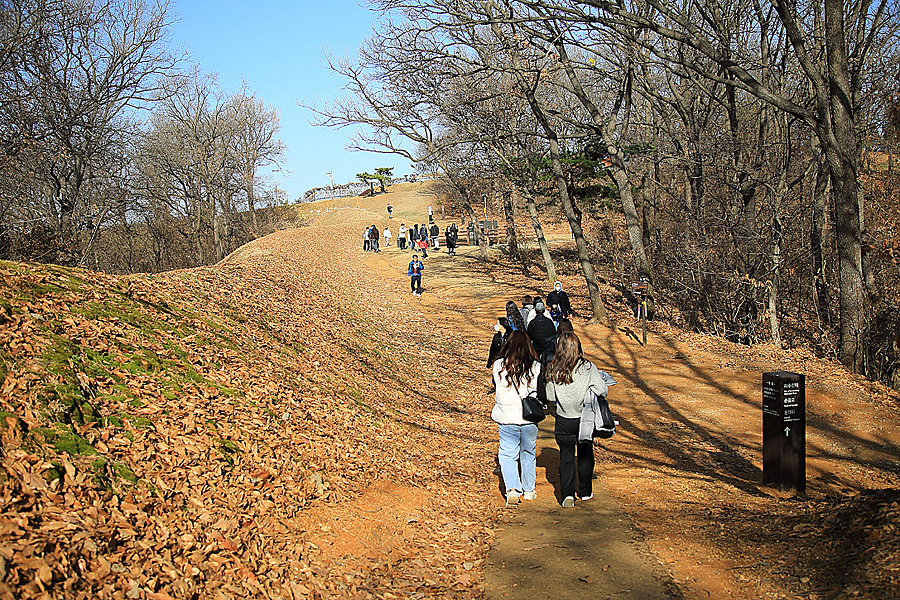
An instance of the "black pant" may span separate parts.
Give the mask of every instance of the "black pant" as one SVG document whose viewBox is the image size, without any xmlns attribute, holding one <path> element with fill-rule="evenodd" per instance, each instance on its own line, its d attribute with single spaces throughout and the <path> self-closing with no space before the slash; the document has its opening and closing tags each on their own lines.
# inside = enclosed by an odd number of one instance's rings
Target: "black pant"
<svg viewBox="0 0 900 600">
<path fill-rule="evenodd" d="M 421 293 L 421 275 L 411 275 L 411 288 L 412 292 Z"/>
<path fill-rule="evenodd" d="M 560 474 L 562 498 L 575 497 L 577 484 L 578 497 L 586 497 L 592 494 L 592 479 L 594 467 L 593 441 L 583 442 L 578 442 L 580 419 L 571 419 L 556 416 L 555 437 L 560 453 Z"/>
</svg>

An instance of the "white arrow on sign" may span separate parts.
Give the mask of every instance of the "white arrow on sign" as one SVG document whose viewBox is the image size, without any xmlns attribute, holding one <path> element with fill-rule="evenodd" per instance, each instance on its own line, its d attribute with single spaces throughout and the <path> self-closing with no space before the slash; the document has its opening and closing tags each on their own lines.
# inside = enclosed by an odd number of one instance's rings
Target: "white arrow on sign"
<svg viewBox="0 0 900 600">
<path fill-rule="evenodd" d="M 785 435 L 786 437 L 789 436 L 790 432 L 790 427 L 785 427 L 784 432 L 785 430 Z"/>
</svg>

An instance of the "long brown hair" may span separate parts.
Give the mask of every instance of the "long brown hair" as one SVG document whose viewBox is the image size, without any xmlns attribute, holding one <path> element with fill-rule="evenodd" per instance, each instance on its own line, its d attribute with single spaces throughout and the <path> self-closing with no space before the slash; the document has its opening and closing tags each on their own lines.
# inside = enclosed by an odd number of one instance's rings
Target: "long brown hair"
<svg viewBox="0 0 900 600">
<path fill-rule="evenodd" d="M 572 374 L 575 369 L 584 359 L 581 343 L 577 335 L 571 332 L 564 332 L 559 334 L 554 357 L 548 367 L 546 375 L 547 381 L 559 384 L 571 384 L 573 380 Z"/>
<path fill-rule="evenodd" d="M 525 331 L 515 330 L 510 335 L 497 357 L 502 360 L 502 367 L 506 374 L 506 379 L 516 387 L 521 386 L 523 379 L 530 383 L 532 376 L 531 369 L 538 357 Z"/>
</svg>

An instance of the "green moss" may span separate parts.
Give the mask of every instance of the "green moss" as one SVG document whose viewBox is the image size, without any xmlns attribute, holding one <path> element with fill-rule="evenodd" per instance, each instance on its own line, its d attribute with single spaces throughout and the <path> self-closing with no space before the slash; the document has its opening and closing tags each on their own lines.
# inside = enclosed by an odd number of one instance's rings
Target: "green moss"
<svg viewBox="0 0 900 600">
<path fill-rule="evenodd" d="M 63 423 L 58 423 L 50 427 L 40 427 L 32 429 L 32 435 L 40 442 L 42 438 L 43 441 L 52 445 L 60 452 L 65 452 L 71 455 L 96 455 L 97 451 L 83 438 Z"/>
<path fill-rule="evenodd" d="M 0 428 L 7 428 L 8 424 L 6 418 L 11 416 L 19 419 L 18 415 L 14 413 L 6 411 L 0 411 Z"/>
<path fill-rule="evenodd" d="M 111 469 L 115 474 L 116 476 L 131 483 L 137 483 L 138 478 L 131 468 L 123 463 L 115 462 L 111 464 Z"/>
<path fill-rule="evenodd" d="M 115 426 L 113 427 L 121 428 L 124 426 L 124 422 L 122 418 L 115 415 L 111 415 L 106 418 L 108 424 Z"/>
<path fill-rule="evenodd" d="M 94 478 L 95 483 L 107 489 L 112 489 L 114 481 L 114 479 L 123 480 L 132 483 L 136 483 L 138 478 L 132 469 L 126 464 L 116 461 L 111 461 L 101 458 L 92 461 L 91 466 L 95 473 Z"/>
<path fill-rule="evenodd" d="M 126 415 L 123 417 L 128 420 L 131 425 L 135 428 L 140 429 L 154 429 L 154 424 L 148 417 Z"/>
</svg>

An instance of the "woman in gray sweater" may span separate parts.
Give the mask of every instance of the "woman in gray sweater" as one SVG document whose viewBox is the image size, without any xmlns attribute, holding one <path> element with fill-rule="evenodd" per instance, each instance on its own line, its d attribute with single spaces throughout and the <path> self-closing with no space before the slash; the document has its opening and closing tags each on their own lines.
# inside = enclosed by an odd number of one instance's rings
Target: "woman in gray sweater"
<svg viewBox="0 0 900 600">
<path fill-rule="evenodd" d="M 560 453 L 560 472 L 562 503 L 563 507 L 574 507 L 576 492 L 580 500 L 584 501 L 592 499 L 592 479 L 594 467 L 593 445 L 591 441 L 577 442 L 586 391 L 593 386 L 599 395 L 605 396 L 608 390 L 607 385 L 598 368 L 584 357 L 580 340 L 574 333 L 564 332 L 559 335 L 555 355 L 546 372 L 546 383 L 547 401 L 556 401 L 556 414 L 555 437 Z"/>
</svg>

